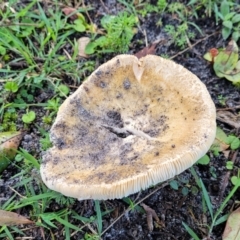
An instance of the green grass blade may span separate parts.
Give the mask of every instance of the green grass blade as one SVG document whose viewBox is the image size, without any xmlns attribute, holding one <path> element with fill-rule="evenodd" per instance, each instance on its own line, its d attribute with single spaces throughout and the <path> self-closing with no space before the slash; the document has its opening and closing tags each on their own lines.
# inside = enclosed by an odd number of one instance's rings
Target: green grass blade
<svg viewBox="0 0 240 240">
<path fill-rule="evenodd" d="M 101 212 L 99 200 L 95 200 L 94 203 L 95 201 L 95 208 L 97 216 L 97 226 L 99 235 L 101 235 L 102 231 L 102 212 Z"/>
<path fill-rule="evenodd" d="M 214 217 L 212 221 L 212 223 L 209 230 L 209 236 L 211 233 L 213 228 L 216 224 L 216 220 L 223 210 L 227 204 L 230 199 L 238 189 L 240 186 L 240 178 L 239 181 L 237 183 L 230 192 L 225 199 L 215 214 Z M 217 220 L 218 222 L 222 220 L 221 217 Z"/>
<path fill-rule="evenodd" d="M 213 225 L 216 226 L 226 221 L 227 221 L 228 217 L 229 217 L 230 213 L 224 215 L 223 216 L 216 220 L 215 224 Z"/>
<path fill-rule="evenodd" d="M 200 179 L 197 174 L 194 168 L 192 167 L 189 169 L 195 180 L 199 188 L 200 186 L 201 188 Z"/>
<path fill-rule="evenodd" d="M 65 240 L 70 240 L 70 228 L 67 226 L 65 226 Z M 68 222 L 68 216 L 66 213 L 65 217 L 65 221 Z"/>
<path fill-rule="evenodd" d="M 15 199 L 16 195 L 15 193 L 14 195 L 5 202 L 1 207 L 2 210 L 8 210 L 9 212 L 9 208 L 11 205 L 15 205 L 15 204 L 13 200 Z"/>
<path fill-rule="evenodd" d="M 201 188 L 203 192 L 203 196 L 206 203 L 212 219 L 213 219 L 213 211 L 211 202 L 207 191 L 204 184 L 203 183 L 201 178 L 200 180 Z"/>
<path fill-rule="evenodd" d="M 199 33 L 203 36 L 203 32 L 202 31 L 195 23 L 187 21 L 189 22 L 186 22 L 190 25 L 191 25 L 196 28 Z"/>
<path fill-rule="evenodd" d="M 25 17 L 29 11 L 37 1 L 36 0 L 29 3 L 31 4 L 28 5 L 20 11 L 17 13 L 16 14 L 16 18 Z"/>
<path fill-rule="evenodd" d="M 7 226 L 4 230 L 6 234 L 10 240 L 14 240 L 13 236 L 12 235 L 8 229 Z"/>
<path fill-rule="evenodd" d="M 24 58 L 29 65 L 34 65 L 35 67 L 35 64 L 32 58 L 31 53 L 27 47 L 25 45 L 22 40 L 17 38 L 10 30 L 6 29 L 7 33 L 5 32 L 1 32 L 0 30 L 0 41 L 2 44 L 2 45 L 6 47 L 12 51 L 24 57 Z M 7 39 L 7 41 L 4 41 L 4 39 Z"/>
<path fill-rule="evenodd" d="M 130 209 L 134 211 L 135 210 L 139 212 L 144 214 L 145 212 L 142 207 L 141 207 L 135 203 L 128 197 L 124 197 L 122 200 L 128 204 L 129 204 L 129 207 L 132 208 Z"/>
<path fill-rule="evenodd" d="M 11 209 L 14 210 L 12 209 L 17 209 L 28 205 L 32 205 L 33 204 L 37 202 L 35 201 L 39 201 L 47 198 L 52 199 L 57 199 L 55 198 L 59 197 L 59 193 L 52 191 L 50 192 L 49 192 L 42 194 L 37 195 L 27 198 L 22 199 L 22 200 L 14 205 Z"/>
<path fill-rule="evenodd" d="M 188 225 L 183 222 L 182 223 L 184 227 L 192 238 L 195 240 L 200 240 L 200 239 L 197 235 Z"/>
<path fill-rule="evenodd" d="M 25 150 L 21 148 L 20 149 L 22 150 L 17 152 L 22 155 L 25 159 L 26 160 L 31 163 L 32 163 L 32 165 L 36 167 L 39 171 L 40 167 L 40 165 L 38 161 L 37 161 L 35 157 L 34 157 Z"/>
<path fill-rule="evenodd" d="M 50 219 L 49 219 L 47 215 L 42 215 L 44 214 L 40 215 L 39 215 L 43 221 L 49 225 L 50 226 L 57 229 L 58 227 L 52 223 Z"/>
<path fill-rule="evenodd" d="M 56 219 L 56 220 L 65 226 L 69 228 L 73 229 L 77 231 L 82 231 L 82 230 L 69 222 L 57 216 Z"/>
<path fill-rule="evenodd" d="M 10 229 L 16 233 L 18 233 L 20 235 L 24 236 L 24 232 L 20 230 L 20 229 L 15 226 L 11 226 Z"/>
<path fill-rule="evenodd" d="M 25 178 L 24 180 L 24 178 L 19 182 L 13 186 L 15 188 L 25 185 L 32 182 L 33 180 L 31 175 L 29 178 Z"/>
</svg>

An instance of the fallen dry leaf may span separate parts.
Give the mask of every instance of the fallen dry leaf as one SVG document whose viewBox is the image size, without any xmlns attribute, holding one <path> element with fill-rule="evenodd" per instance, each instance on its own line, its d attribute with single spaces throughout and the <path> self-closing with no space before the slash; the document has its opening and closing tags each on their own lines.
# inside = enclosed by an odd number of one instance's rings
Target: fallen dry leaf
<svg viewBox="0 0 240 240">
<path fill-rule="evenodd" d="M 226 159 L 228 159 L 231 151 L 230 150 L 226 150 L 222 152 L 224 153 L 223 154 Z"/>
<path fill-rule="evenodd" d="M 30 220 L 16 213 L 3 210 L 0 210 L 0 226 L 7 225 L 13 225 L 28 224 L 32 224 L 35 223 Z"/>
<path fill-rule="evenodd" d="M 141 58 L 149 54 L 150 54 L 154 55 L 156 52 L 156 45 L 159 43 L 153 43 L 150 47 L 148 46 L 144 48 L 138 52 L 134 54 L 136 57 L 140 59 Z"/>
<path fill-rule="evenodd" d="M 238 208 L 238 209 L 232 212 L 228 218 L 225 228 L 222 238 L 222 240 L 239 240 L 240 238 L 240 208 Z"/>
<path fill-rule="evenodd" d="M 218 127 L 217 126 L 216 136 L 211 148 L 216 148 L 218 152 L 222 152 L 228 149 L 229 148 L 228 139 L 228 138 L 226 134 L 223 130 Z"/>
<path fill-rule="evenodd" d="M 82 57 L 87 58 L 88 56 L 85 52 L 86 47 L 89 42 L 90 42 L 90 38 L 86 37 L 82 37 L 78 39 L 78 56 Z"/>
<path fill-rule="evenodd" d="M 0 133 L 0 173 L 7 167 L 11 160 L 15 157 L 16 153 L 16 151 L 22 138 L 23 134 L 23 133 L 19 131 L 20 132 L 4 132 Z"/>
<path fill-rule="evenodd" d="M 215 139 L 212 145 L 216 147 L 218 147 L 218 151 L 221 152 L 222 152 L 228 149 L 229 147 L 229 145 L 223 142 L 216 138 Z"/>
<path fill-rule="evenodd" d="M 155 41 L 154 41 L 151 45 L 144 48 L 138 52 L 134 54 L 136 57 L 140 59 L 141 58 L 145 56 L 150 54 L 155 55 L 156 51 L 156 46 L 160 44 L 164 44 L 168 41 L 165 39 L 159 39 Z"/>
<path fill-rule="evenodd" d="M 232 113 L 229 111 L 218 111 L 217 114 L 217 120 L 218 120 L 227 124 L 235 128 L 240 128 L 240 115 L 236 115 Z"/>
<path fill-rule="evenodd" d="M 160 221 L 155 211 L 156 210 L 154 210 L 145 204 L 143 202 L 141 205 L 144 209 L 147 215 L 147 222 L 149 230 L 149 231 L 153 231 L 153 218 L 155 219 L 158 224 L 160 224 Z"/>
<path fill-rule="evenodd" d="M 79 16 L 79 14 L 75 8 L 70 7 L 66 7 L 62 9 L 62 11 L 67 17 L 68 15 L 71 20 L 76 20 Z"/>
<path fill-rule="evenodd" d="M 16 13 L 15 9 L 11 7 L 12 4 L 8 2 L 6 4 L 5 2 L 2 6 L 1 4 L 1 8 L 7 7 L 5 8 L 9 9 L 12 13 Z"/>
</svg>

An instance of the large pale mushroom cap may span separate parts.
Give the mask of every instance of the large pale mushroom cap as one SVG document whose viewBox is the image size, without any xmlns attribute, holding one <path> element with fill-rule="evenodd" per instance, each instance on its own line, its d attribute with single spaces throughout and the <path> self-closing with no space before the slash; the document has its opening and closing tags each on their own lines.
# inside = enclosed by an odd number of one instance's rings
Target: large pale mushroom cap
<svg viewBox="0 0 240 240">
<path fill-rule="evenodd" d="M 149 55 L 140 59 L 130 55 L 119 55 L 101 66 L 91 74 L 89 78 L 80 86 L 78 90 L 65 101 L 60 108 L 55 122 L 51 128 L 50 136 L 54 146 L 44 155 L 41 167 L 42 179 L 48 187 L 65 195 L 82 199 L 108 199 L 121 198 L 128 195 L 170 178 L 182 172 L 193 164 L 207 152 L 215 137 L 216 125 L 215 107 L 205 86 L 196 76 L 186 69 L 172 61 L 156 56 Z"/>
</svg>

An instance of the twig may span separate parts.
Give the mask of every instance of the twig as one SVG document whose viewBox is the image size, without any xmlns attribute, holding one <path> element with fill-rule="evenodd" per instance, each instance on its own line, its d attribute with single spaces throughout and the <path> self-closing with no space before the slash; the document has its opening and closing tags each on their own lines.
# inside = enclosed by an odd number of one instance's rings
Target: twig
<svg viewBox="0 0 240 240">
<path fill-rule="evenodd" d="M 11 190 L 16 193 L 16 194 L 22 198 L 26 199 L 27 197 L 24 196 L 17 192 L 16 190 L 9 186 L 10 190 Z"/>
<path fill-rule="evenodd" d="M 72 60 L 72 58 L 66 49 L 63 49 L 63 50 L 67 56 L 69 60 Z"/>
<path fill-rule="evenodd" d="M 240 128 L 240 124 L 239 117 L 235 114 L 229 111 L 218 111 L 217 114 L 217 120 L 227 124 L 232 127 L 238 129 Z"/>
<path fill-rule="evenodd" d="M 148 46 L 148 40 L 146 30 L 144 28 L 143 32 L 145 39 L 145 44 L 147 48 Z"/>
<path fill-rule="evenodd" d="M 40 27 L 40 25 L 38 24 L 22 23 L 6 23 L 4 24 L 0 22 L 0 29 L 2 27 L 17 26 L 27 26 Z"/>
<path fill-rule="evenodd" d="M 23 68 L 24 67 L 28 67 L 28 65 L 25 61 L 22 61 L 18 62 L 11 62 L 7 64 L 11 67 L 18 67 Z"/>
<path fill-rule="evenodd" d="M 238 105 L 234 107 L 222 108 L 223 109 L 218 109 L 215 111 L 224 111 L 231 110 L 240 109 L 240 105 Z"/>
<path fill-rule="evenodd" d="M 89 223 L 87 223 L 86 226 L 90 229 L 93 234 L 97 235 L 97 232 L 93 229 Z"/>
<path fill-rule="evenodd" d="M 146 199 L 162 188 L 166 187 L 168 185 L 168 181 L 167 183 L 165 183 L 160 186 L 146 196 L 140 200 L 136 203 L 135 203 L 133 207 L 137 206 L 138 205 L 144 201 Z M 117 218 L 101 233 L 101 236 L 105 233 L 118 221 L 125 215 L 125 213 L 129 211 L 132 207 L 133 206 L 129 207 Z"/>
<path fill-rule="evenodd" d="M 100 0 L 101 3 L 103 7 L 108 14 L 110 13 L 109 9 L 108 9 L 102 0 Z"/>
<path fill-rule="evenodd" d="M 34 239 L 34 237 L 17 237 L 14 239 L 18 240 L 19 239 L 23 240 L 28 239 Z"/>
<path fill-rule="evenodd" d="M 87 10 L 86 12 L 85 12 L 91 24 L 92 26 L 93 24 L 93 22 Z M 82 3 L 83 8 L 86 8 L 86 6 L 83 0 Z"/>
<path fill-rule="evenodd" d="M 220 191 L 218 203 L 221 203 L 222 201 L 223 195 L 225 191 L 225 190 L 228 185 L 229 180 L 231 171 L 228 171 L 225 175 L 223 180 L 223 184 L 221 185 L 221 189 Z M 231 159 L 231 163 L 232 161 L 233 165 L 237 157 L 238 151 L 239 150 L 236 150 L 233 155 Z"/>
<path fill-rule="evenodd" d="M 229 125 L 230 126 L 234 128 L 239 128 L 239 125 L 236 123 L 232 121 L 229 121 L 217 116 L 217 120 L 224 123 Z"/>
<path fill-rule="evenodd" d="M 79 89 L 79 86 L 69 85 L 67 84 L 68 87 L 77 89 L 78 87 Z"/>
<path fill-rule="evenodd" d="M 193 48 L 191 43 L 186 33 L 185 36 L 185 37 L 189 48 L 192 49 Z"/>
<path fill-rule="evenodd" d="M 218 33 L 220 32 L 217 32 L 219 31 L 215 32 L 199 40 L 193 44 L 192 43 L 191 48 L 189 47 L 185 49 L 184 50 L 179 52 L 171 57 L 169 58 L 172 59 L 173 59 L 185 52 L 194 47 L 198 44 L 202 42 L 203 41 L 204 41 Z"/>
</svg>

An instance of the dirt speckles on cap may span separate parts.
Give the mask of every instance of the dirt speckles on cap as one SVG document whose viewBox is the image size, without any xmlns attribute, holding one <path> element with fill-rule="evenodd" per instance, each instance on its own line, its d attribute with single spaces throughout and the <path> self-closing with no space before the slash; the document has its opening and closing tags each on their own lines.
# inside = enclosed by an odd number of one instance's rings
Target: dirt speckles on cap
<svg viewBox="0 0 240 240">
<path fill-rule="evenodd" d="M 131 86 L 131 83 L 129 79 L 127 78 L 123 81 L 123 85 L 124 89 L 128 90 Z"/>
</svg>

